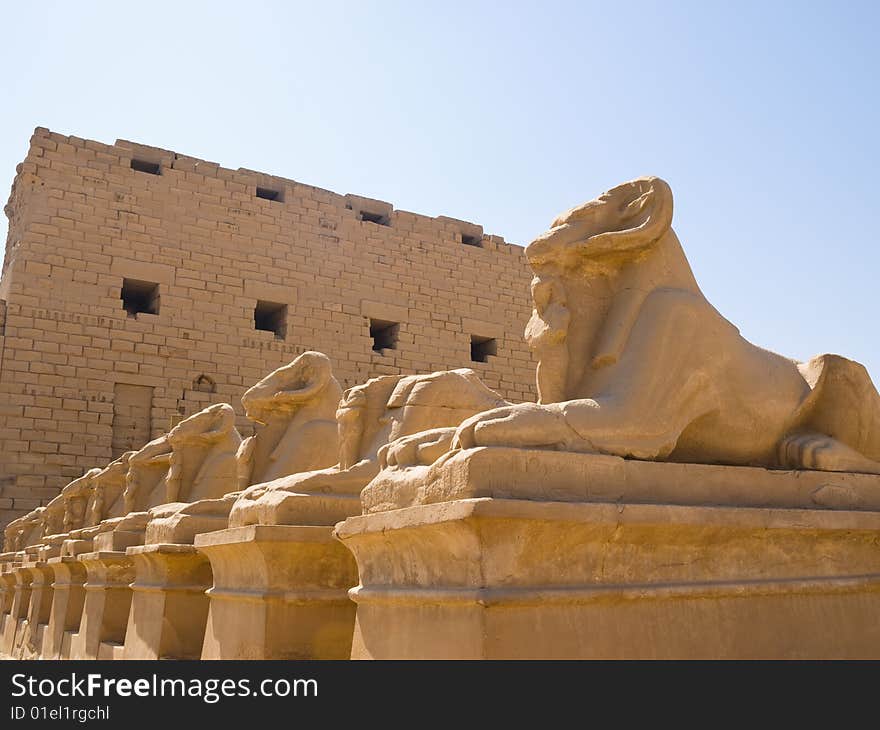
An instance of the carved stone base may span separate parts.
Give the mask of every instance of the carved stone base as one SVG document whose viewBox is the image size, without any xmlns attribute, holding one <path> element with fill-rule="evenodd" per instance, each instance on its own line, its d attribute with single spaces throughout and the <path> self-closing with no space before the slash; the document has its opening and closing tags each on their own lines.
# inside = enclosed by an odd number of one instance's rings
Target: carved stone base
<svg viewBox="0 0 880 730">
<path fill-rule="evenodd" d="M 352 556 L 332 535 L 332 528 L 324 526 L 281 526 L 251 525 L 197 536 L 194 545 L 210 559 L 215 585 L 209 592 L 210 604 L 202 658 L 209 659 L 347 659 L 350 655 L 355 605 L 348 599 L 347 590 L 357 582 L 357 570 Z"/>
<path fill-rule="evenodd" d="M 386 469 L 378 474 L 361 493 L 364 513 L 382 512 L 405 507 L 481 497 L 509 498 L 545 501 L 655 503 L 675 505 L 722 505 L 745 507 L 868 510 L 880 511 L 880 475 L 838 472 L 773 470 L 757 467 L 741 467 L 631 460 L 612 456 L 529 449 L 479 447 L 451 453 L 431 466 L 419 466 L 402 469 Z"/>
<path fill-rule="evenodd" d="M 13 551 L 11 552 L 0 553 L 0 571 L 6 567 L 11 566 L 17 562 L 20 562 L 19 553 Z"/>
<path fill-rule="evenodd" d="M 65 536 L 54 536 L 55 539 L 46 542 L 39 547 L 37 555 L 38 555 L 38 560 L 45 562 L 51 558 L 59 556 L 61 553 L 61 549 Z"/>
<path fill-rule="evenodd" d="M 28 609 L 27 622 L 27 630 L 23 638 L 19 656 L 25 659 L 35 659 L 41 656 L 45 632 L 49 624 L 54 590 L 54 572 L 48 564 L 42 561 L 38 561 L 27 566 L 31 573 L 31 597 Z"/>
<path fill-rule="evenodd" d="M 225 501 L 226 514 L 192 514 L 178 513 L 173 515 L 152 520 L 146 530 L 144 543 L 149 544 L 179 544 L 192 545 L 196 535 L 228 528 L 228 510 L 231 504 Z"/>
<path fill-rule="evenodd" d="M 23 636 L 22 632 L 26 625 L 27 617 L 30 604 L 31 592 L 32 573 L 22 565 L 18 565 L 9 571 L 14 582 L 12 589 L 12 599 L 10 607 L 10 612 L 4 623 L 2 639 L 0 646 L 0 653 L 10 656 L 14 655 L 16 648 L 20 646 Z"/>
<path fill-rule="evenodd" d="M 206 592 L 212 585 L 211 567 L 207 557 L 191 545 L 169 544 L 153 544 L 128 548 L 126 553 L 133 561 L 137 577 L 132 585 L 132 601 L 123 654 L 125 659 L 198 659 L 202 653 L 209 602 Z"/>
<path fill-rule="evenodd" d="M 360 489 L 365 482 L 352 488 L 352 493 L 298 493 L 278 488 L 268 488 L 257 500 L 240 499 L 233 507 L 229 522 L 233 527 L 244 526 L 251 524 L 272 525 L 300 525 L 304 526 L 325 525 L 332 525 L 350 516 L 361 512 Z"/>
<path fill-rule="evenodd" d="M 336 526 L 336 534 L 356 556 L 362 583 L 351 593 L 358 606 L 352 658 L 880 658 L 880 550 L 880 512 L 875 511 L 880 481 L 867 475 L 805 473 L 623 461 L 539 451 L 493 461 L 500 449 L 465 452 L 451 466 L 458 476 L 435 469 L 430 481 L 394 476 L 406 489 L 398 492 L 380 475 L 384 503 L 417 505 L 351 518 Z M 525 493 L 529 499 L 481 497 L 440 501 L 437 496 L 482 490 L 512 496 Z M 776 486 L 776 492 L 766 492 L 764 481 Z M 761 501 L 775 506 L 750 506 Z"/>
<path fill-rule="evenodd" d="M 48 559 L 47 563 L 54 573 L 54 581 L 52 603 L 48 627 L 45 631 L 41 654 L 43 659 L 57 659 L 68 658 L 69 654 L 64 651 L 65 645 L 69 653 L 72 636 L 78 631 L 81 622 L 85 597 L 86 570 L 84 564 L 76 558 L 60 556 Z"/>
<path fill-rule="evenodd" d="M 0 564 L 0 642 L 2 642 L 7 619 L 11 613 L 15 591 L 15 577 L 14 568 L 17 567 L 14 557 L 16 553 L 5 553 L 1 556 L 4 560 Z"/>
<path fill-rule="evenodd" d="M 94 542 L 93 538 L 68 538 L 62 543 L 61 552 L 61 557 L 76 557 L 82 554 L 94 551 Z"/>
<path fill-rule="evenodd" d="M 145 535 L 144 530 L 131 531 L 127 530 L 117 529 L 96 534 L 93 540 L 93 552 L 123 552 L 129 547 L 143 544 Z"/>
<path fill-rule="evenodd" d="M 87 580 L 84 587 L 86 593 L 79 632 L 71 638 L 70 659 L 97 659 L 103 642 L 120 646 L 124 644 L 132 593 L 130 586 L 135 577 L 132 559 L 124 553 L 116 551 L 86 553 L 79 556 L 87 573 Z"/>
</svg>

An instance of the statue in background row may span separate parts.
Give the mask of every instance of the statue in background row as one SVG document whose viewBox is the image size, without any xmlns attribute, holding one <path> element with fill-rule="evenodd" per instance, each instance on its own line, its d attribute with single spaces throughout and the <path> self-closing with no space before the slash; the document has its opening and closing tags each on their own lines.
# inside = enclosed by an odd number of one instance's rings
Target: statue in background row
<svg viewBox="0 0 880 730">
<path fill-rule="evenodd" d="M 229 527 L 253 524 L 330 524 L 360 512 L 360 492 L 377 475 L 384 464 L 384 450 L 391 441 L 402 445 L 410 435 L 419 434 L 420 442 L 413 447 L 413 457 L 430 462 L 449 449 L 457 424 L 467 417 L 506 402 L 498 394 L 486 387 L 470 368 L 423 375 L 378 377 L 347 390 L 338 404 L 335 419 L 338 429 L 338 453 L 332 467 L 297 473 L 250 487 L 238 497 L 230 514 Z"/>
<path fill-rule="evenodd" d="M 238 489 L 244 489 L 253 484 L 270 481 L 286 475 L 331 465 L 337 461 L 337 429 L 335 413 L 343 392 L 333 375 L 330 359 L 322 353 L 307 351 L 289 364 L 277 369 L 246 391 L 241 400 L 246 416 L 256 424 L 256 434 L 243 441 L 237 457 L 238 469 Z"/>
</svg>

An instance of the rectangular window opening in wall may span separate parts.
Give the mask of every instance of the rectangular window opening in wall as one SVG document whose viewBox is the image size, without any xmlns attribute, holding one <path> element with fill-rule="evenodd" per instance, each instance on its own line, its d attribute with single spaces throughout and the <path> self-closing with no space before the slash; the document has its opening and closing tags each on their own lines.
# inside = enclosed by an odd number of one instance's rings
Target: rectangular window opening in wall
<svg viewBox="0 0 880 730">
<path fill-rule="evenodd" d="M 159 176 L 161 172 L 160 164 L 146 161 L 140 159 L 132 158 L 130 165 L 133 170 Z"/>
<path fill-rule="evenodd" d="M 463 233 L 461 235 L 461 240 L 462 244 L 470 246 L 478 247 L 482 247 L 482 239 L 483 238 Z"/>
<path fill-rule="evenodd" d="M 283 340 L 286 334 L 287 305 L 285 304 L 259 300 L 256 304 L 254 312 L 254 326 L 256 330 L 268 331 L 274 333 L 276 339 Z"/>
<path fill-rule="evenodd" d="M 374 223 L 378 225 L 386 226 L 390 226 L 390 219 L 388 216 L 378 213 L 372 213 L 365 211 L 361 211 L 359 215 L 361 221 Z"/>
<path fill-rule="evenodd" d="M 475 335 L 471 335 L 471 360 L 474 362 L 489 362 L 487 357 L 497 355 L 497 343 L 496 339 L 492 338 L 483 337 Z"/>
<path fill-rule="evenodd" d="M 266 200 L 278 202 L 283 202 L 283 192 L 280 190 L 262 187 L 256 187 L 256 196 Z"/>
<path fill-rule="evenodd" d="M 381 320 L 369 319 L 369 332 L 373 341 L 372 350 L 380 353 L 386 349 L 396 350 L 397 346 L 399 330 L 399 323 Z"/>
<path fill-rule="evenodd" d="M 128 317 L 136 318 L 138 313 L 159 314 L 159 284 L 140 280 L 124 278 L 120 297 Z"/>
</svg>

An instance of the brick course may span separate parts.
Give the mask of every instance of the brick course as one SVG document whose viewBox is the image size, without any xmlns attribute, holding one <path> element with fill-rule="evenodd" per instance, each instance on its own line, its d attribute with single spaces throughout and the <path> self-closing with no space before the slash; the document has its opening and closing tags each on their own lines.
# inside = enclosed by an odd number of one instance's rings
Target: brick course
<svg viewBox="0 0 880 730">
<path fill-rule="evenodd" d="M 234 170 L 173 152 L 119 140 L 113 146 L 36 129 L 25 161 L 19 165 L 8 204 L 9 230 L 0 289 L 0 526 L 56 495 L 63 485 L 89 468 L 106 465 L 132 432 L 157 436 L 177 420 L 217 401 L 235 405 L 243 435 L 251 433 L 238 401 L 245 388 L 308 348 L 329 354 L 343 388 L 378 375 L 473 367 L 488 385 L 512 401 L 535 400 L 534 363 L 521 335 L 529 314 L 529 269 L 522 249 L 465 221 L 394 210 L 391 204 L 354 195 L 342 195 L 287 179 L 244 169 Z M 121 297 L 123 279 L 159 284 L 158 313 L 126 314 Z M 133 393 L 126 385 L 152 389 L 151 423 L 138 430 L 130 403 L 114 404 L 114 393 Z M 283 340 L 275 332 L 254 329 L 254 309 L 258 301 L 287 306 Z M 396 350 L 373 351 L 369 320 L 399 322 Z M 483 363 L 470 361 L 470 336 L 496 338 L 498 351 Z M 132 160 L 159 166 L 159 175 L 132 168 Z M 257 187 L 277 194 L 275 201 L 257 196 Z"/>
</svg>

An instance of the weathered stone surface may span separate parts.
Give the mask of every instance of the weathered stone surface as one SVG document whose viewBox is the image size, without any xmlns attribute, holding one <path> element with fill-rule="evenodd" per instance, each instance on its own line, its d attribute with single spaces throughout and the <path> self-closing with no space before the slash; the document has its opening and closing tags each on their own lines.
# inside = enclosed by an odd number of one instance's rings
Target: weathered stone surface
<svg viewBox="0 0 880 730">
<path fill-rule="evenodd" d="M 214 583 L 210 591 L 210 609 L 202 654 L 203 659 L 348 659 L 350 654 L 355 608 L 346 592 L 357 581 L 357 570 L 353 557 L 332 535 L 332 528 L 319 526 L 252 525 L 196 536 L 195 546 L 210 559 Z"/>
<path fill-rule="evenodd" d="M 112 647 L 123 647 L 132 597 L 130 585 L 135 577 L 132 559 L 119 550 L 86 553 L 77 557 L 86 569 L 87 577 L 84 587 L 86 594 L 79 631 L 71 638 L 70 659 L 98 659 L 105 644 L 112 651 Z"/>
<path fill-rule="evenodd" d="M 335 529 L 357 558 L 361 584 L 351 592 L 358 605 L 352 658 L 534 659 L 547 658 L 861 658 L 880 656 L 880 633 L 875 618 L 880 602 L 880 512 L 616 503 L 581 503 L 481 498 L 438 503 L 350 518 Z"/>
<path fill-rule="evenodd" d="M 45 659 L 58 659 L 69 658 L 72 636 L 78 632 L 80 626 L 85 598 L 86 569 L 84 564 L 74 557 L 60 556 L 48 559 L 47 563 L 54 573 L 52 602 L 48 627 L 44 635 L 41 657 Z"/>
<path fill-rule="evenodd" d="M 370 513 L 453 500 L 488 497 L 570 502 L 649 503 L 673 505 L 751 507 L 880 511 L 880 475 L 796 470 L 774 470 L 757 467 L 729 467 L 709 465 L 643 461 L 599 454 L 583 454 L 546 450 L 497 447 L 479 447 L 472 449 L 452 451 L 429 466 L 389 467 L 380 472 L 362 492 L 363 511 Z"/>
<path fill-rule="evenodd" d="M 132 586 L 132 599 L 123 652 L 124 659 L 199 659 L 201 654 L 209 603 L 206 592 L 212 585 L 211 567 L 206 556 L 190 545 L 148 544 L 128 548 L 125 554 L 133 560 L 136 576 Z"/>
</svg>

